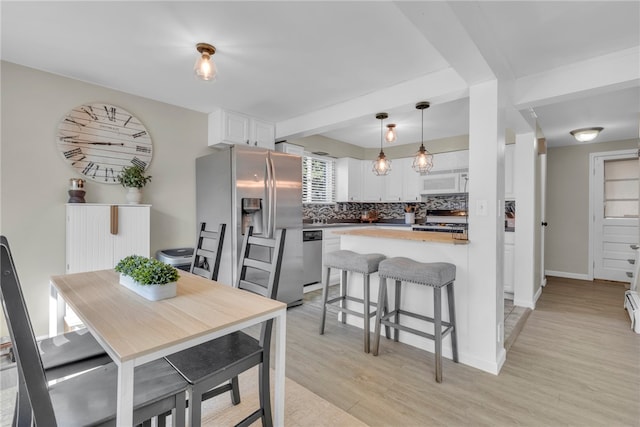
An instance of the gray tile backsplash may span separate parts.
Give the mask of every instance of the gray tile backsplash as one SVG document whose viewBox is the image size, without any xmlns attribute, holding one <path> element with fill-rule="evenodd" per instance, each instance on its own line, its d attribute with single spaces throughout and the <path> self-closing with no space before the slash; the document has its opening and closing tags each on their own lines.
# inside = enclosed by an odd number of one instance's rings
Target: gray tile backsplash
<svg viewBox="0 0 640 427">
<path fill-rule="evenodd" d="M 452 195 L 430 196 L 426 196 L 422 202 L 391 203 L 359 203 L 351 202 L 347 203 L 323 204 L 303 204 L 303 219 L 309 221 L 317 220 L 329 222 L 359 220 L 362 211 L 377 210 L 379 220 L 404 220 L 405 207 L 410 206 L 415 206 L 416 222 L 424 220 L 427 209 L 465 209 L 467 204 L 467 194 L 450 194 Z"/>
</svg>

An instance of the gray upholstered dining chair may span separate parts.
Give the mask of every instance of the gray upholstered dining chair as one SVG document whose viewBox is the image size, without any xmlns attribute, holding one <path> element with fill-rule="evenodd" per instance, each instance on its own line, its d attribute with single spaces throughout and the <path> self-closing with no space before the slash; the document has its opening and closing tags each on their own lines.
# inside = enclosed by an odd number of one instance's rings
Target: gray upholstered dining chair
<svg viewBox="0 0 640 427">
<path fill-rule="evenodd" d="M 259 397 L 260 407 L 236 425 L 247 426 L 261 418 L 263 426 L 272 426 L 269 372 L 270 348 L 273 319 L 264 322 L 261 327 L 260 338 L 256 339 L 241 331 L 233 333 L 165 357 L 190 384 L 189 403 L 189 412 L 192 426 L 201 426 L 201 402 L 233 388 L 228 383 L 216 388 L 227 380 L 237 387 L 237 375 L 257 365 L 259 366 Z M 253 292 L 272 299 L 276 298 L 278 288 L 286 230 L 277 230 L 275 238 L 266 238 L 253 235 L 253 227 L 249 227 L 245 236 L 240 254 L 239 271 L 236 287 Z M 255 253 L 262 252 L 271 254 L 259 259 L 252 253 L 257 249 Z M 239 403 L 239 389 L 231 392 L 237 394 L 237 403 Z"/>
<path fill-rule="evenodd" d="M 201 221 L 190 270 L 190 272 L 212 280 L 217 280 L 225 234 L 226 224 L 220 224 L 217 232 L 206 230 L 206 223 Z"/>
<path fill-rule="evenodd" d="M 45 374 L 48 381 L 54 380 L 81 372 L 113 362 L 85 327 L 75 331 L 44 339 L 38 342 L 38 346 Z M 25 389 L 19 384 L 13 420 L 13 425 L 30 424 L 32 412 Z M 5 236 L 0 236 L 0 244 L 5 247 L 9 257 L 12 257 L 8 241 Z"/>
<path fill-rule="evenodd" d="M 19 387 L 28 400 L 32 413 L 34 424 L 40 426 L 79 426 L 114 425 L 116 416 L 117 380 L 117 367 L 111 363 L 49 385 L 38 346 L 35 338 L 15 267 L 6 238 L 0 239 L 0 298 L 7 323 L 17 364 Z M 157 415 L 174 410 L 174 425 L 183 427 L 185 419 L 186 393 L 187 383 L 163 358 L 135 368 L 134 383 L 134 420 L 137 425 Z M 18 426 L 31 425 L 32 419 L 22 419 L 16 422 Z"/>
</svg>

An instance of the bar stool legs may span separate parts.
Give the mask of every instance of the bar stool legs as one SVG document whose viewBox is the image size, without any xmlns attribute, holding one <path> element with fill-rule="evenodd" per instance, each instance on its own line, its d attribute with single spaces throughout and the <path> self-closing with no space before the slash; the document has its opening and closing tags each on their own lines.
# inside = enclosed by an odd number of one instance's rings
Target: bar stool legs
<svg viewBox="0 0 640 427">
<path fill-rule="evenodd" d="M 325 259 L 325 279 L 323 284 L 322 303 L 322 313 L 319 331 L 320 335 L 324 334 L 326 319 L 327 304 L 338 303 L 337 309 L 340 313 L 342 323 L 346 325 L 346 315 L 349 314 L 363 318 L 364 340 L 364 353 L 370 353 L 370 323 L 374 314 L 383 310 L 388 312 L 387 305 L 380 305 L 371 301 L 370 294 L 370 274 L 376 272 L 379 264 L 385 257 L 380 254 L 360 254 L 346 250 L 330 252 Z M 347 274 L 349 272 L 363 274 L 363 299 L 347 295 Z M 337 268 L 341 270 L 340 293 L 338 297 L 329 300 L 328 296 L 331 268 Z M 363 305 L 362 313 L 349 309 L 346 305 L 346 301 L 356 302 Z M 390 330 L 387 326 L 387 337 L 390 337 Z M 375 312 L 371 312 L 371 306 L 376 307 Z"/>
<path fill-rule="evenodd" d="M 372 352 L 374 356 L 378 356 L 381 329 L 382 325 L 394 328 L 394 341 L 398 341 L 400 330 L 414 334 L 434 341 L 435 360 L 435 376 L 438 383 L 442 382 L 442 340 L 450 333 L 452 341 L 452 354 L 454 362 L 458 362 L 457 334 L 455 318 L 455 305 L 453 285 L 455 278 L 455 266 L 447 263 L 421 263 L 405 258 L 391 258 L 380 263 L 379 269 L 380 283 L 378 297 L 379 306 L 387 306 L 388 300 L 387 277 L 395 281 L 395 295 L 394 310 L 391 312 L 379 310 L 376 314 L 374 337 L 374 342 Z M 403 279 L 411 283 L 431 287 L 433 291 L 433 318 L 401 309 L 401 289 Z M 400 314 L 406 316 L 433 323 L 435 333 L 431 334 L 400 324 Z M 446 288 L 448 304 L 449 321 L 442 321 L 442 288 Z"/>
</svg>

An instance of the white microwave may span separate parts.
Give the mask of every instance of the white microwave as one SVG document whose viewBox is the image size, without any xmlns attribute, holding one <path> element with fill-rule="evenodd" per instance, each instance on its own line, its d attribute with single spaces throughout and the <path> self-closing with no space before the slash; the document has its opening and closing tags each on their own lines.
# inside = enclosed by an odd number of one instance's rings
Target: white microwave
<svg viewBox="0 0 640 427">
<path fill-rule="evenodd" d="M 447 172 L 445 173 L 435 173 L 421 177 L 420 192 L 421 195 L 458 193 L 464 193 L 468 192 L 468 172 Z"/>
</svg>

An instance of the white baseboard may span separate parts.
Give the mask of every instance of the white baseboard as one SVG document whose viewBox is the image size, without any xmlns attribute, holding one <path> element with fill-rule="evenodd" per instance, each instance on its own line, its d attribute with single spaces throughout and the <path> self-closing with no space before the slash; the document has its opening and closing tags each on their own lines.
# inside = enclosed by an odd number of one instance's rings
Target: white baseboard
<svg viewBox="0 0 640 427">
<path fill-rule="evenodd" d="M 581 280 L 590 281 L 592 280 L 589 276 L 588 274 L 582 274 L 566 272 L 554 271 L 549 270 L 545 270 L 545 275 L 565 278 Z"/>
</svg>

